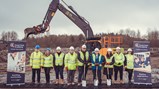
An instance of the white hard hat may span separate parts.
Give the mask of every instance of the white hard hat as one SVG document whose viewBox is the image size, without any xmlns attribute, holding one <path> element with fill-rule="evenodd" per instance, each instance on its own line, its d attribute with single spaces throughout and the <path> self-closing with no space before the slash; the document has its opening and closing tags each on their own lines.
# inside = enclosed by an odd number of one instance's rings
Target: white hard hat
<svg viewBox="0 0 159 89">
<path fill-rule="evenodd" d="M 100 50 L 97 48 L 96 47 L 94 51 L 97 52 Z"/>
<path fill-rule="evenodd" d="M 74 47 L 72 46 L 68 49 L 73 50 L 74 50 Z"/>
<path fill-rule="evenodd" d="M 61 50 L 61 47 L 58 46 L 56 49 L 57 50 Z"/>
<path fill-rule="evenodd" d="M 82 48 L 86 48 L 86 45 L 82 45 Z"/>
<path fill-rule="evenodd" d="M 109 47 L 107 51 L 112 51 L 111 47 L 110 49 Z"/>
<path fill-rule="evenodd" d="M 130 48 L 126 51 L 131 52 L 133 50 Z"/>
<path fill-rule="evenodd" d="M 120 49 L 120 47 L 116 47 L 116 51 L 118 49 Z"/>
</svg>

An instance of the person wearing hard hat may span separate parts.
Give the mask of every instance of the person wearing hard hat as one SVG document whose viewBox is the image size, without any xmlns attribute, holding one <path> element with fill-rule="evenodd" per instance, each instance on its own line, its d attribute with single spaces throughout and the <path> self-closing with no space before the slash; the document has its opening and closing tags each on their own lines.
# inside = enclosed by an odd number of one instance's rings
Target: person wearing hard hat
<svg viewBox="0 0 159 89">
<path fill-rule="evenodd" d="M 114 60 L 112 60 L 113 56 L 112 49 L 110 48 L 108 48 L 107 53 L 105 56 L 105 63 L 104 67 L 103 74 L 106 75 L 108 81 L 109 79 L 112 80 L 113 70 L 113 68 Z"/>
<path fill-rule="evenodd" d="M 40 83 L 40 76 L 41 68 L 43 64 L 42 60 L 43 58 L 43 54 L 44 53 L 40 52 L 39 48 L 40 50 L 40 45 L 36 45 L 35 48 L 35 50 L 32 54 L 31 52 L 30 61 L 30 65 L 32 69 L 32 83 L 35 83 L 36 72 L 37 74 L 37 81 L 39 85 Z"/>
<path fill-rule="evenodd" d="M 41 66 L 43 66 L 45 74 L 46 82 L 46 84 L 49 84 L 50 82 L 50 71 L 53 67 L 53 55 L 51 53 L 51 49 L 50 48 L 46 48 L 46 50 L 43 57 L 43 63 L 42 61 L 43 65 Z"/>
<path fill-rule="evenodd" d="M 129 79 L 128 83 L 131 84 L 131 81 L 134 67 L 134 57 L 132 51 L 132 49 L 130 48 L 127 50 L 128 54 L 126 56 L 126 60 L 127 62 L 125 68 L 125 69 L 128 73 L 128 79 Z"/>
<path fill-rule="evenodd" d="M 116 52 L 113 56 L 114 64 L 114 81 L 115 79 L 114 83 L 119 83 L 123 84 L 124 83 L 123 80 L 123 67 L 125 64 L 125 57 L 123 53 L 121 51 L 120 47 L 118 47 L 116 48 Z M 118 71 L 120 75 L 120 81 L 117 81 Z"/>
<path fill-rule="evenodd" d="M 69 49 L 69 53 L 66 54 L 65 59 L 65 69 L 68 73 L 68 81 L 67 85 L 72 85 L 70 84 L 75 85 L 74 81 L 75 71 L 76 71 L 78 58 L 77 57 L 77 53 L 75 53 L 75 50 L 73 46 L 72 45 Z"/>
<path fill-rule="evenodd" d="M 64 79 L 63 75 L 64 63 L 64 58 L 65 54 L 63 53 L 62 52 L 60 47 L 58 46 L 56 49 L 56 53 L 54 55 L 54 61 L 53 62 L 56 76 L 56 80 L 55 83 L 58 84 L 64 84 L 64 80 L 62 79 Z M 60 79 L 59 77 L 60 74 Z"/>
<path fill-rule="evenodd" d="M 86 79 L 86 74 L 87 74 L 88 68 L 90 66 L 88 64 L 90 62 L 89 58 L 91 58 L 89 57 L 89 52 L 86 50 L 86 45 L 82 45 L 82 47 L 81 47 L 81 51 L 79 51 L 79 53 L 78 53 L 78 86 L 80 86 L 81 85 L 82 77 L 84 75 Z M 85 70 L 85 72 L 84 71 Z M 85 68 L 85 69 L 84 68 Z M 84 74 L 85 73 L 85 74 Z"/>
<path fill-rule="evenodd" d="M 104 56 L 103 56 L 99 53 L 99 49 L 98 48 L 95 48 L 95 50 L 94 51 L 95 53 L 92 54 L 92 56 L 91 56 L 92 72 L 93 72 L 93 82 L 96 79 L 96 76 L 98 76 L 99 86 L 102 83 L 102 79 L 101 79 L 101 70 L 102 70 L 102 64 L 104 63 L 104 60 L 105 60 Z M 97 73 L 96 72 L 97 72 Z M 96 75 L 97 74 L 97 75 Z"/>
</svg>

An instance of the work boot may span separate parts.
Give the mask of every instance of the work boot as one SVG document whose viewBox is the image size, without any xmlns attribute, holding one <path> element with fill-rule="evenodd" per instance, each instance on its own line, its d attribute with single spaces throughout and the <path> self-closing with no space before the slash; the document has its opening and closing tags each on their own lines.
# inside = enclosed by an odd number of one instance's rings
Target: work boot
<svg viewBox="0 0 159 89">
<path fill-rule="evenodd" d="M 67 83 L 68 86 L 72 85 L 70 84 L 72 83 Z"/>
<path fill-rule="evenodd" d="M 41 82 L 37 82 L 38 86 L 40 83 Z"/>
<path fill-rule="evenodd" d="M 82 83 L 78 83 L 78 86 L 82 85 L 80 84 Z"/>
<path fill-rule="evenodd" d="M 59 84 L 59 79 L 56 79 L 55 84 Z"/>
<path fill-rule="evenodd" d="M 124 84 L 124 81 L 122 80 L 120 80 L 120 84 Z"/>
<path fill-rule="evenodd" d="M 60 79 L 60 84 L 64 84 L 64 80 L 62 79 Z"/>
<path fill-rule="evenodd" d="M 50 82 L 46 82 L 46 85 L 50 84 Z"/>
<path fill-rule="evenodd" d="M 130 81 L 129 79 L 128 84 L 132 84 L 131 79 Z"/>
<path fill-rule="evenodd" d="M 75 85 L 74 81 L 73 83 L 72 81 L 72 85 Z"/>
<path fill-rule="evenodd" d="M 114 80 L 114 84 L 117 84 L 119 82 L 116 80 Z"/>
</svg>

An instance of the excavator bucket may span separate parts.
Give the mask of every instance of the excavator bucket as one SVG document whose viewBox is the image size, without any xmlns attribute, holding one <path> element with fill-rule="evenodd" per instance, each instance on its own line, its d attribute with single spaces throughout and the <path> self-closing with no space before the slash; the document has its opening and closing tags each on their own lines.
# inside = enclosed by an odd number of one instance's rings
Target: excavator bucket
<svg viewBox="0 0 159 89">
<path fill-rule="evenodd" d="M 49 31 L 49 30 L 50 29 L 48 25 L 48 29 L 43 29 L 42 30 L 41 25 L 36 25 L 38 26 L 35 26 L 31 28 L 26 28 L 24 31 L 26 40 L 29 36 L 29 35 L 34 34 L 35 35 Z"/>
<path fill-rule="evenodd" d="M 27 28 L 24 30 L 25 36 L 26 39 L 27 37 L 28 39 L 29 35 L 34 34 L 36 34 L 36 30 L 35 32 L 34 28 Z"/>
</svg>

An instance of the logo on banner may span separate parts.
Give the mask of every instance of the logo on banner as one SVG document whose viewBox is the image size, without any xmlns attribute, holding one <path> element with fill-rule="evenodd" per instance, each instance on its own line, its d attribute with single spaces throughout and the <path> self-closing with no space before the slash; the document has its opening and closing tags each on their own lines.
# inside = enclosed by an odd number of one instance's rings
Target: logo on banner
<svg viewBox="0 0 159 89">
<path fill-rule="evenodd" d="M 138 48 L 148 48 L 149 45 L 145 44 L 135 43 L 135 47 Z"/>
</svg>

